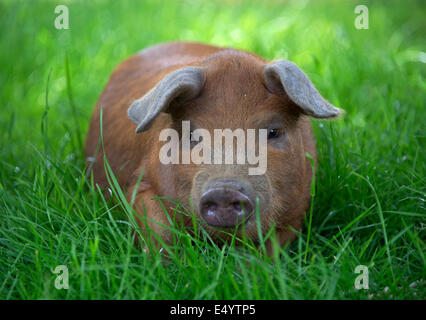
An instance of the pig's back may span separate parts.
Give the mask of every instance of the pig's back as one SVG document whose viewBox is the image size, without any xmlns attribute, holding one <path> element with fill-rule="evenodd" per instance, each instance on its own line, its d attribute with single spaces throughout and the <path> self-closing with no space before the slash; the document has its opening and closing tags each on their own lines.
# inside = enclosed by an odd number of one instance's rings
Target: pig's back
<svg viewBox="0 0 426 320">
<path fill-rule="evenodd" d="M 135 57 L 135 58 L 139 60 L 139 67 L 146 71 L 146 69 L 160 71 L 171 67 L 189 64 L 200 60 L 209 55 L 222 50 L 225 49 L 209 45 L 199 43 L 179 42 L 171 42 L 157 45 L 147 48 L 139 52 Z"/>
</svg>

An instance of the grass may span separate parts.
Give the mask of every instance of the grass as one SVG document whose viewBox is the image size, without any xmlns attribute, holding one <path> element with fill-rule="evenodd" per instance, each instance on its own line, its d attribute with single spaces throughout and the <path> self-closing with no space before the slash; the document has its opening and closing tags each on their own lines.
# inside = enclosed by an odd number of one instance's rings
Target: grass
<svg viewBox="0 0 426 320">
<path fill-rule="evenodd" d="M 70 12 L 70 30 L 55 30 L 54 25 L 56 1 L 0 1 L 0 299 L 425 299 L 425 157 L 425 19 L 425 4 L 420 1 L 369 1 L 369 30 L 354 29 L 354 9 L 359 1 L 261 1 L 170 1 L 161 6 L 155 1 L 111 1 L 66 1 Z M 270 59 L 287 58 L 294 61 L 306 71 L 325 97 L 348 112 L 344 119 L 332 122 L 314 121 L 319 160 L 311 215 L 307 215 L 307 223 L 297 240 L 281 252 L 281 257 L 272 262 L 248 242 L 242 247 L 214 245 L 201 229 L 192 237 L 177 227 L 175 245 L 167 262 L 157 254 L 150 259 L 133 246 L 129 204 L 105 199 L 91 180 L 85 178 L 82 148 L 94 104 L 114 67 L 126 57 L 149 45 L 172 40 L 192 40 L 247 49 Z M 69 290 L 57 290 L 54 286 L 55 276 L 51 270 L 65 264 L 69 269 Z M 361 264 L 369 267 L 369 290 L 355 290 L 355 267 Z M 120 198 L 120 190 L 111 178 L 114 199 Z M 177 203 L 177 211 L 186 210 Z"/>
</svg>

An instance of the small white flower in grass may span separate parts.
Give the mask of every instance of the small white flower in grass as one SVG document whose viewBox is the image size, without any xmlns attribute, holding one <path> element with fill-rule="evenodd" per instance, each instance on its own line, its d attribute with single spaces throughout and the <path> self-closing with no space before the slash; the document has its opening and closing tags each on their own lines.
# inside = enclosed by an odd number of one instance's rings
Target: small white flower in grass
<svg viewBox="0 0 426 320">
<path fill-rule="evenodd" d="M 112 192 L 111 188 L 108 187 L 107 189 L 110 195 L 111 196 L 112 196 Z"/>
<path fill-rule="evenodd" d="M 68 161 L 73 161 L 76 157 L 74 153 L 72 153 L 68 155 L 65 160 Z"/>
<path fill-rule="evenodd" d="M 417 280 L 413 282 L 408 286 L 413 289 L 417 287 L 418 284 L 422 283 L 422 280 Z"/>
<path fill-rule="evenodd" d="M 423 63 L 426 63 L 426 53 L 424 52 L 419 52 L 419 61 Z"/>
</svg>

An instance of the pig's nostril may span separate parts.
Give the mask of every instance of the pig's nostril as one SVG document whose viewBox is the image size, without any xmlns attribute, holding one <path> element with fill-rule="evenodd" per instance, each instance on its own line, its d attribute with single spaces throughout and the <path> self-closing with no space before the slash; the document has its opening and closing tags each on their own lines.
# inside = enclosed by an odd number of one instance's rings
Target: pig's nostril
<svg viewBox="0 0 426 320">
<path fill-rule="evenodd" d="M 238 215 L 239 214 L 243 213 L 241 212 L 243 209 L 241 202 L 237 201 L 238 202 L 233 202 L 233 204 L 232 204 L 234 208 L 234 209 L 238 211 Z"/>
<path fill-rule="evenodd" d="M 204 205 L 209 211 L 213 211 L 217 209 L 217 204 L 213 202 L 208 202 Z"/>
<path fill-rule="evenodd" d="M 212 216 L 216 214 L 217 206 L 217 204 L 212 202 L 209 202 L 204 205 L 204 210 L 205 210 L 207 215 L 210 216 Z"/>
</svg>

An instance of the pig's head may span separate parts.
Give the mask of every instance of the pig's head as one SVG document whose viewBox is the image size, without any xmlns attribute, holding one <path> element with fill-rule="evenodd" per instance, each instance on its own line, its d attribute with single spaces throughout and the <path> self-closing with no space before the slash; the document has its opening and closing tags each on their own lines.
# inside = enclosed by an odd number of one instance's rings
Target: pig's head
<svg viewBox="0 0 426 320">
<path fill-rule="evenodd" d="M 257 207 L 263 230 L 268 229 L 273 222 L 282 228 L 289 225 L 296 226 L 302 219 L 304 211 L 308 208 L 312 175 L 311 165 L 305 154 L 309 152 L 315 159 L 315 148 L 311 130 L 309 117 L 320 118 L 332 118 L 338 116 L 341 110 L 331 105 L 323 99 L 307 76 L 294 63 L 284 60 L 268 63 L 255 56 L 235 51 L 223 51 L 196 65 L 183 67 L 167 75 L 150 91 L 131 105 L 128 111 L 129 118 L 137 125 L 137 133 L 150 129 L 158 115 L 164 112 L 170 115 L 172 129 L 177 131 L 180 141 L 190 141 L 188 149 L 184 150 L 179 142 L 179 164 L 161 165 L 161 171 L 170 173 L 159 175 L 165 177 L 159 184 L 172 185 L 177 197 L 192 207 L 196 215 L 205 222 L 211 232 L 234 229 L 243 230 L 248 237 L 256 237 L 256 213 Z M 233 132 L 244 132 L 246 141 L 241 144 L 248 147 L 248 129 L 254 129 L 255 135 L 254 150 L 246 147 L 245 151 L 251 155 L 264 157 L 258 163 L 238 162 L 237 138 L 231 143 L 233 147 L 233 163 L 225 163 L 225 142 L 220 146 L 215 144 L 215 129 L 229 129 Z M 206 147 L 199 153 L 211 159 L 210 163 L 196 163 L 182 164 L 184 158 L 201 146 Z M 210 134 L 211 140 L 205 145 L 207 138 L 196 129 L 202 129 Z M 222 163 L 215 162 L 214 157 L 222 151 Z M 189 121 L 190 129 L 186 131 L 182 128 L 183 121 Z M 257 172 L 250 175 L 250 168 L 257 168 Z M 265 135 L 262 141 L 259 128 Z"/>
</svg>

